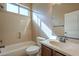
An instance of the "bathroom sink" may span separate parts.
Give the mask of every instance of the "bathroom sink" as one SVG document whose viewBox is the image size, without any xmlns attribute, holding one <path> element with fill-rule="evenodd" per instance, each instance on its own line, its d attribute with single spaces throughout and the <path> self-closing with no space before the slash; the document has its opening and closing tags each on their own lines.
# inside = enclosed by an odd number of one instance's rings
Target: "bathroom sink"
<svg viewBox="0 0 79 59">
<path fill-rule="evenodd" d="M 57 46 L 61 46 L 62 45 L 58 42 L 54 41 L 50 41 L 50 44 Z"/>
<path fill-rule="evenodd" d="M 56 41 L 58 42 L 54 41 L 50 41 L 50 45 L 51 44 L 54 46 L 61 48 L 67 48 L 64 46 L 68 46 L 63 43 L 61 42 Z"/>
<path fill-rule="evenodd" d="M 79 46 L 70 42 L 62 43 L 64 42 L 54 41 L 50 41 L 49 43 L 52 45 L 62 49 L 74 49 L 74 47 L 77 48 L 75 47 L 79 47 Z"/>
</svg>

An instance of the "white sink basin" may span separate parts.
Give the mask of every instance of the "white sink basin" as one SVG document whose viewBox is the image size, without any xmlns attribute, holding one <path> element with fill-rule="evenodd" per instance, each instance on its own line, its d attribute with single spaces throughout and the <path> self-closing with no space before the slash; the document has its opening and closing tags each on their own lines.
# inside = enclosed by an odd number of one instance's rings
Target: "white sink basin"
<svg viewBox="0 0 79 59">
<path fill-rule="evenodd" d="M 50 41 L 50 45 L 51 44 L 54 46 L 61 48 L 65 48 L 65 44 L 60 42 L 52 41 Z"/>
<path fill-rule="evenodd" d="M 75 47 L 79 47 L 77 44 L 74 44 L 70 42 L 67 42 L 63 43 L 65 42 L 54 41 L 50 41 L 50 45 L 51 43 L 52 45 L 62 49 L 74 49 L 74 47 L 77 48 Z"/>
<path fill-rule="evenodd" d="M 50 44 L 57 46 L 61 46 L 62 45 L 58 42 L 54 41 L 50 41 Z"/>
</svg>

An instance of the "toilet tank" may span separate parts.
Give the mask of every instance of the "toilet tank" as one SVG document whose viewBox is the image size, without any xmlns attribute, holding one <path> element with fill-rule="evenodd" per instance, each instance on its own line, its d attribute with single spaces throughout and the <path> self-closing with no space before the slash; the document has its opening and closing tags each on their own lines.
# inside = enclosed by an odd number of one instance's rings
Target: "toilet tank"
<svg viewBox="0 0 79 59">
<path fill-rule="evenodd" d="M 37 44 L 40 46 L 41 46 L 40 41 L 42 41 L 46 40 L 46 38 L 40 37 L 36 37 Z"/>
</svg>

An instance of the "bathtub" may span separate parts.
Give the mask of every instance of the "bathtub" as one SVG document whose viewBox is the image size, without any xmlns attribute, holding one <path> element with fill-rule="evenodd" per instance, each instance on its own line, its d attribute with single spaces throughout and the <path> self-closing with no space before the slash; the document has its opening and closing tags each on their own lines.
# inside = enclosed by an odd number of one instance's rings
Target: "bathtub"
<svg viewBox="0 0 79 59">
<path fill-rule="evenodd" d="M 0 48 L 1 54 L 0 52 L 0 56 L 25 56 L 26 54 L 25 49 L 29 46 L 37 44 L 33 41 L 27 41 L 29 42 L 25 42 L 14 44 L 6 46 L 4 47 L 6 48 Z"/>
</svg>

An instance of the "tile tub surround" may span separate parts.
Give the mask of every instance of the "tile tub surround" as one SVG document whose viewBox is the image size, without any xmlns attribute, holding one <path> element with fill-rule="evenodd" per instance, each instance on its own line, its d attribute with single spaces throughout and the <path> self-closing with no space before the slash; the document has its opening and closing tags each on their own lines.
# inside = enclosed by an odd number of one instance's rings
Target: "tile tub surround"
<svg viewBox="0 0 79 59">
<path fill-rule="evenodd" d="M 5 48 L 1 48 L 0 50 L 1 50 L 0 56 L 4 56 L 7 55 L 5 56 L 9 55 L 7 56 L 12 55 L 13 56 L 12 52 L 13 54 L 14 52 L 14 56 L 15 54 L 18 55 L 16 54 L 23 50 L 24 52 L 25 50 L 28 46 L 34 45 L 37 44 L 33 41 L 26 41 L 28 42 L 23 42 L 11 45 L 5 46 Z"/>
<path fill-rule="evenodd" d="M 57 42 L 59 41 L 57 40 L 44 40 L 46 41 L 41 41 L 40 43 L 46 46 L 59 52 L 67 56 L 79 56 L 79 44 L 74 43 L 69 41 L 65 41 L 67 42 L 62 44 L 67 45 L 65 46 L 61 45 L 64 47 L 62 48 L 61 48 L 58 46 L 51 44 L 50 41 L 57 41 Z M 63 42 L 59 42 L 60 43 L 61 43 Z M 70 45 L 72 46 L 69 46 Z M 67 47 L 67 48 L 66 49 L 66 47 Z"/>
</svg>

